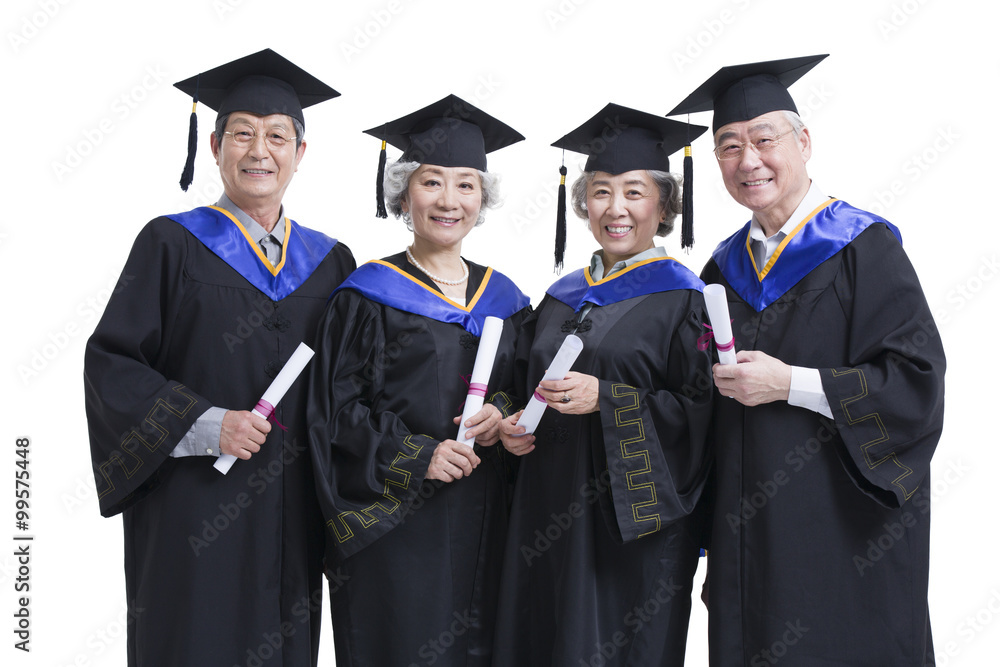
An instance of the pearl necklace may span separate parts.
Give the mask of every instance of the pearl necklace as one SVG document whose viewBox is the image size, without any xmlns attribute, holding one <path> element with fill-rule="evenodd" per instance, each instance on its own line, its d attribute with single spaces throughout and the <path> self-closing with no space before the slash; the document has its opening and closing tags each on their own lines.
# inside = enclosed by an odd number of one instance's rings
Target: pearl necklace
<svg viewBox="0 0 1000 667">
<path fill-rule="evenodd" d="M 467 264 L 460 257 L 460 261 L 463 267 L 464 273 L 463 278 L 456 280 L 445 280 L 431 273 L 420 264 L 414 257 L 409 246 L 405 250 L 408 259 L 415 267 L 429 277 L 434 282 L 441 284 L 453 286 L 463 284 L 469 277 L 469 269 Z"/>
</svg>

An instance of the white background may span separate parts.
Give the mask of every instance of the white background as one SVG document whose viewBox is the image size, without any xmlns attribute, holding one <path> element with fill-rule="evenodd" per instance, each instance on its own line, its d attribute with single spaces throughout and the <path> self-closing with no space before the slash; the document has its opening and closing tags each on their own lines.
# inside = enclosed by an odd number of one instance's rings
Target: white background
<svg viewBox="0 0 1000 667">
<path fill-rule="evenodd" d="M 2 389 L 0 540 L 0 661 L 21 665 L 124 665 L 125 605 L 121 519 L 99 517 L 90 462 L 82 390 L 82 353 L 140 227 L 152 217 L 216 201 L 221 185 L 207 144 L 215 113 L 200 108 L 201 143 L 194 184 L 186 195 L 176 185 L 184 160 L 190 100 L 171 83 L 268 46 L 340 89 L 344 96 L 306 111 L 308 151 L 285 200 L 290 216 L 346 242 L 360 262 L 400 251 L 409 238 L 400 222 L 375 219 L 373 187 L 379 144 L 360 132 L 454 92 L 520 130 L 529 139 L 490 156 L 490 170 L 502 174 L 506 202 L 466 239 L 465 256 L 507 272 L 536 303 L 550 282 L 555 194 L 561 154 L 548 145 L 610 102 L 663 114 L 723 65 L 821 53 L 833 54 L 791 89 L 814 138 L 810 174 L 827 193 L 881 213 L 899 227 L 945 341 L 949 364 L 945 431 L 933 463 L 934 494 L 930 602 L 939 665 L 993 665 L 1000 650 L 1000 597 L 993 474 L 1000 463 L 992 402 L 997 298 L 996 140 L 997 12 L 993 4 L 934 0 L 847 0 L 825 4 L 788 0 L 711 0 L 695 3 L 564 0 L 479 3 L 442 0 L 267 3 L 263 0 L 187 0 L 156 4 L 107 0 L 7 0 L 0 20 L 3 104 L 3 193 L 8 210 L 0 223 L 4 283 Z M 32 477 L 31 654 L 14 650 L 14 438 L 30 436 Z M 699 272 L 714 246 L 749 217 L 724 192 L 707 135 L 696 142 L 696 247 L 683 261 Z M 567 269 L 582 265 L 597 244 L 571 213 Z M 694 604 L 688 665 L 706 664 L 704 607 Z M 328 616 L 325 609 L 321 665 L 334 663 Z M 670 253 L 679 253 L 677 234 L 665 239 Z M 582 162 L 569 156 L 570 180 Z"/>
</svg>

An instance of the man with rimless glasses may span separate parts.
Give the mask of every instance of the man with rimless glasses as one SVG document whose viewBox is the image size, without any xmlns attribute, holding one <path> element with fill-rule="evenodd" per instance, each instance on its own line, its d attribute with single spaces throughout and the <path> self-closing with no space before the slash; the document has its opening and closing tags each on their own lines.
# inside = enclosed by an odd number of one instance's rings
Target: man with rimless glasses
<svg viewBox="0 0 1000 667">
<path fill-rule="evenodd" d="M 305 152 L 303 108 L 337 96 L 338 92 L 272 51 L 265 50 L 202 73 L 175 85 L 219 114 L 209 142 L 219 169 L 225 193 L 216 204 L 153 219 L 140 231 L 125 266 L 123 287 L 113 296 L 86 349 L 85 392 L 93 464 L 102 515 L 123 517 L 127 601 L 129 606 L 128 665 L 267 665 L 271 667 L 317 665 L 322 598 L 322 521 L 314 491 L 305 424 L 305 382 L 296 381 L 273 410 L 278 427 L 250 412 L 301 341 L 311 345 L 328 296 L 356 266 L 350 251 L 336 240 L 292 221 L 284 207 L 284 194 Z M 181 183 L 184 190 L 191 183 L 196 133 L 193 117 L 188 160 Z M 212 467 L 220 453 L 239 458 L 225 476 Z"/>
<path fill-rule="evenodd" d="M 900 231 L 886 220 L 826 195 L 809 177 L 805 166 L 812 155 L 811 139 L 786 88 L 826 56 L 814 56 L 722 68 L 670 114 L 714 110 L 715 152 L 726 188 L 734 199 L 752 212 L 751 220 L 717 247 L 701 276 L 706 283 L 721 283 L 726 289 L 739 363 L 713 366 L 714 382 L 721 395 L 713 415 L 715 465 L 708 570 L 709 642 L 711 665 L 769 665 L 781 661 L 801 667 L 840 665 L 931 665 L 934 661 L 927 601 L 931 458 L 942 429 L 945 361 L 941 340 L 914 271 L 902 248 Z"/>
</svg>

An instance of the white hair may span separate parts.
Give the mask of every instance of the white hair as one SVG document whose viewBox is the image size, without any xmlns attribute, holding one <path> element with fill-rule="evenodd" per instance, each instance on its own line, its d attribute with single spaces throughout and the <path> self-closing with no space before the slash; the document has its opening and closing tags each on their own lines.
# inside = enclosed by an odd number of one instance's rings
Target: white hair
<svg viewBox="0 0 1000 667">
<path fill-rule="evenodd" d="M 385 170 L 383 184 L 387 211 L 397 218 L 403 217 L 402 202 L 408 190 L 410 178 L 422 165 L 418 162 L 398 160 L 387 165 Z M 480 177 L 482 196 L 480 211 L 476 226 L 481 225 L 485 220 L 485 210 L 495 208 L 501 205 L 499 186 L 500 177 L 492 173 L 476 170 Z M 407 227 L 411 229 L 411 224 L 407 222 Z"/>
</svg>

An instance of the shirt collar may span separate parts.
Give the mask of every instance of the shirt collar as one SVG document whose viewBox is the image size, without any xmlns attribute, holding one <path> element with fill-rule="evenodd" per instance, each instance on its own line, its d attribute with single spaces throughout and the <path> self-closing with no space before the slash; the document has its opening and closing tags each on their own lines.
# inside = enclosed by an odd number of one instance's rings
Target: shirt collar
<svg viewBox="0 0 1000 667">
<path fill-rule="evenodd" d="M 224 192 L 216 205 L 233 215 L 244 227 L 250 235 L 254 242 L 259 244 L 262 239 L 269 234 L 263 227 L 234 203 Z M 277 221 L 270 234 L 279 244 L 284 242 L 285 220 L 284 209 L 282 203 Z"/>
<path fill-rule="evenodd" d="M 806 194 L 793 213 L 778 232 L 787 236 L 801 223 L 806 216 L 828 199 L 818 187 L 812 180 L 810 187 Z M 750 238 L 762 242 L 768 240 L 755 215 L 751 219 Z"/>
<path fill-rule="evenodd" d="M 625 260 L 615 263 L 605 276 L 605 270 L 602 255 L 600 250 L 594 252 L 591 259 L 590 268 L 591 277 L 594 281 L 598 281 L 638 262 L 658 257 L 667 257 L 666 249 L 658 245 L 652 248 L 637 254 Z"/>
</svg>

